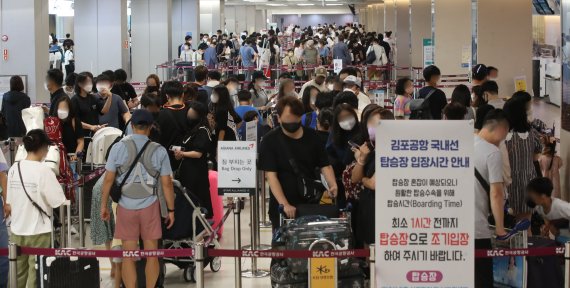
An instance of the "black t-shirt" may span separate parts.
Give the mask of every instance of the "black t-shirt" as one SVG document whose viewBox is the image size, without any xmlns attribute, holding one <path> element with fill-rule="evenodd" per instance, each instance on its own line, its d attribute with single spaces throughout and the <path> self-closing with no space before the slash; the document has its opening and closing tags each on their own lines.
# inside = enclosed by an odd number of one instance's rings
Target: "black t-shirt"
<svg viewBox="0 0 570 288">
<path fill-rule="evenodd" d="M 236 112 L 225 110 L 217 110 L 214 114 L 216 124 L 215 131 L 218 136 L 220 131 L 225 131 L 225 133 L 223 141 L 237 141 L 237 126 L 242 120 Z"/>
<path fill-rule="evenodd" d="M 442 90 L 435 88 L 428 86 L 423 88 L 419 92 L 419 98 L 424 99 L 434 88 L 435 92 L 430 96 L 429 100 L 429 104 L 433 120 L 442 120 L 442 112 L 444 108 L 447 104 L 447 98 L 445 94 Z"/>
<path fill-rule="evenodd" d="M 78 119 L 82 122 L 86 123 L 90 125 L 99 125 L 99 116 L 101 112 L 104 102 L 101 101 L 101 99 L 92 94 L 89 94 L 85 97 L 75 94 L 71 99 L 73 112 L 74 110 Z M 84 135 L 90 135 L 90 130 L 83 129 Z"/>
<path fill-rule="evenodd" d="M 77 140 L 83 138 L 84 138 L 84 132 L 81 127 L 81 123 L 80 118 L 76 117 L 68 121 L 62 121 L 62 142 L 65 148 L 67 153 L 75 153 L 77 148 Z M 73 125 L 72 121 L 76 122 Z"/>
<path fill-rule="evenodd" d="M 314 130 L 303 127 L 303 136 L 299 139 L 293 139 L 286 136 L 281 129 L 274 129 L 264 136 L 260 146 L 259 165 L 260 170 L 271 172 L 276 172 L 284 194 L 288 202 L 293 206 L 304 203 L 304 201 L 301 196 L 303 192 L 299 190 L 297 179 L 298 179 L 289 161 L 289 157 L 293 157 L 301 171 L 308 177 L 312 177 L 316 178 L 315 170 L 329 165 L 329 161 L 326 153 L 320 143 L 319 137 Z M 279 216 L 278 211 L 278 203 L 272 193 L 270 197 L 269 212 L 270 217 L 273 222 L 278 221 Z M 284 145 L 288 146 L 288 150 L 284 150 Z"/>
<path fill-rule="evenodd" d="M 170 146 L 181 146 L 183 137 L 186 133 L 187 127 L 187 115 L 188 109 L 186 105 L 176 104 L 178 105 L 165 106 L 160 112 L 157 121 L 160 131 L 160 139 L 159 143 L 167 149 L 169 155 L 172 168 L 175 171 L 178 167 L 180 162 L 174 158 L 174 153 L 170 150 Z"/>
<path fill-rule="evenodd" d="M 112 87 L 111 92 L 111 93 L 119 95 L 123 100 L 128 101 L 132 99 L 137 97 L 136 92 L 133 86 L 129 83 L 126 82 L 121 84 L 116 84 Z"/>
<path fill-rule="evenodd" d="M 63 88 L 60 88 L 52 94 L 50 94 L 50 106 L 49 115 L 54 115 L 54 110 L 55 112 L 57 111 L 57 107 L 55 107 L 58 100 L 63 97 L 68 97 Z"/>
</svg>

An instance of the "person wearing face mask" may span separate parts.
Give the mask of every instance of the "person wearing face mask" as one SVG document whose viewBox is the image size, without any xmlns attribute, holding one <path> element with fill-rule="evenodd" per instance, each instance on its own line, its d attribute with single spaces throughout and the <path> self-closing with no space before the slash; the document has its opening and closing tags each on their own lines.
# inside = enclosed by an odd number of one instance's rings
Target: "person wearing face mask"
<svg viewBox="0 0 570 288">
<path fill-rule="evenodd" d="M 12 207 L 11 214 L 11 232 L 10 241 L 19 246 L 38 248 L 49 248 L 51 244 L 51 234 L 53 230 L 51 218 L 53 209 L 62 205 L 66 200 L 63 190 L 54 173 L 49 167 L 42 163 L 48 152 L 49 138 L 42 129 L 35 129 L 28 132 L 23 139 L 24 147 L 27 153 L 27 157 L 11 167 L 8 173 L 7 183 L 10 188 L 5 202 Z M 19 255 L 17 259 L 18 279 L 19 287 L 36 287 L 36 258 L 31 255 Z"/>
<path fill-rule="evenodd" d="M 302 86 L 300 91 L 300 95 L 304 95 L 304 92 L 307 87 L 312 86 L 317 88 L 321 92 L 327 92 L 332 90 L 327 87 L 325 81 L 328 73 L 327 72 L 326 68 L 325 68 L 321 66 L 315 69 L 315 78 L 307 82 Z"/>
<path fill-rule="evenodd" d="M 207 210 L 206 218 L 213 218 L 213 212 L 211 199 L 209 191 L 210 187 L 208 175 L 208 153 L 213 149 L 212 132 L 209 126 L 207 115 L 208 111 L 206 106 L 199 102 L 192 102 L 188 104 L 188 109 L 186 117 L 187 129 L 181 145 L 184 149 L 175 151 L 175 155 L 176 159 L 181 161 L 178 173 L 181 184 L 199 198 L 200 206 Z"/>
<path fill-rule="evenodd" d="M 160 113 L 160 99 L 155 93 L 151 93 L 141 95 L 140 103 L 142 108 L 152 113 L 154 121 L 151 127 L 149 139 L 155 142 L 160 142 L 160 129 L 159 125 L 157 121 Z M 131 123 L 127 123 L 125 133 L 125 135 L 132 135 L 133 133 L 132 125 L 128 125 Z"/>
<path fill-rule="evenodd" d="M 143 94 L 150 93 L 155 93 L 158 95 L 160 92 L 160 78 L 155 74 L 150 74 L 146 79 L 146 87 L 144 91 L 143 90 Z"/>
<path fill-rule="evenodd" d="M 390 111 L 373 104 L 366 107 L 363 113 L 359 132 L 353 141 L 360 146 L 350 148 L 354 153 L 355 165 L 352 171 L 351 180 L 352 183 L 362 183 L 364 189 L 357 195 L 348 195 L 355 208 L 353 213 L 354 217 L 353 220 L 355 235 L 356 247 L 364 247 L 375 242 L 375 237 L 374 231 L 375 227 L 375 221 L 373 215 L 375 215 L 375 152 L 376 131 L 377 127 L 382 120 L 394 120 L 394 114 Z"/>
<path fill-rule="evenodd" d="M 208 72 L 207 81 L 206 85 L 202 87 L 202 88 L 206 90 L 207 94 L 207 96 L 209 99 L 211 95 L 214 88 L 215 87 L 219 85 L 220 85 L 221 76 L 222 77 L 220 72 L 213 70 L 209 71 Z"/>
<path fill-rule="evenodd" d="M 319 55 L 321 60 L 321 64 L 324 65 L 328 65 L 330 61 L 329 62 L 330 56 L 330 50 L 326 43 L 324 39 L 323 39 L 319 41 L 318 49 L 319 47 Z"/>
<path fill-rule="evenodd" d="M 194 53 L 191 49 L 189 45 L 185 44 L 184 44 L 179 55 L 179 57 L 180 61 L 187 62 L 192 62 Z"/>
<path fill-rule="evenodd" d="M 412 99 L 413 87 L 413 81 L 409 78 L 405 77 L 397 80 L 396 88 L 395 92 L 397 96 L 394 102 L 394 114 L 396 118 L 402 120 L 406 119 L 406 120 L 410 118 L 411 113 L 410 104 Z"/>
<path fill-rule="evenodd" d="M 316 106 L 317 97 L 320 92 L 316 87 L 310 86 L 305 90 L 301 100 L 305 108 L 305 112 L 302 118 L 301 122 L 304 127 L 312 129 L 316 129 L 318 112 Z"/>
<path fill-rule="evenodd" d="M 186 50 L 191 50 L 192 48 L 192 36 L 188 35 L 186 36 L 185 37 L 185 42 L 178 47 L 178 54 L 181 55 Z M 180 58 L 183 59 L 182 55 Z M 184 60 L 187 61 L 191 61 L 189 60 Z"/>
<path fill-rule="evenodd" d="M 512 182 L 508 187 L 509 203 L 516 215 L 530 213 L 531 211 L 526 204 L 525 188 L 527 183 L 538 176 L 540 172 L 538 161 L 534 161 L 539 157 L 542 150 L 542 145 L 539 132 L 531 126 L 532 118 L 532 97 L 526 92 L 520 91 L 515 93 L 504 105 L 504 110 L 510 125 L 510 129 L 505 141 L 509 157 L 511 170 Z"/>
<path fill-rule="evenodd" d="M 447 98 L 445 94 L 441 89 L 437 88 L 438 83 L 441 78 L 441 73 L 439 68 L 434 65 L 430 65 L 423 70 L 423 75 L 426 85 L 425 87 L 419 90 L 419 99 L 427 99 L 429 106 L 431 113 L 432 119 L 437 120 L 442 120 L 442 112 L 444 108 L 447 104 Z"/>
<path fill-rule="evenodd" d="M 84 147 L 84 133 L 80 119 L 72 108 L 73 108 L 72 101 L 68 98 L 60 98 L 56 105 L 57 109 L 54 114 L 51 114 L 50 116 L 59 118 L 61 122 L 62 138 L 62 142 L 68 154 L 69 153 L 75 153 L 77 154 L 83 151 Z"/>
<path fill-rule="evenodd" d="M 264 136 L 260 145 L 259 164 L 259 169 L 264 171 L 271 190 L 269 208 L 269 214 L 274 231 L 280 226 L 279 215 L 279 205 L 283 205 L 284 211 L 288 218 L 296 218 L 298 205 L 307 203 L 306 199 L 302 198 L 303 193 L 298 186 L 300 174 L 306 179 L 318 180 L 321 175 L 316 175 L 315 170 L 319 169 L 324 176 L 329 188 L 325 194 L 330 198 L 335 198 L 338 190 L 333 171 L 326 153 L 319 143 L 319 138 L 314 130 L 304 128 L 301 124 L 301 117 L 303 113 L 303 104 L 296 97 L 284 97 L 278 103 L 276 107 L 278 118 L 281 128 L 272 130 Z"/>
<path fill-rule="evenodd" d="M 342 182 L 342 174 L 348 164 L 354 161 L 353 153 L 348 142 L 352 140 L 357 135 L 359 128 L 358 116 L 352 106 L 348 104 L 339 104 L 334 110 L 333 116 L 334 115 L 331 133 L 326 145 L 326 150 L 330 161 L 334 171 L 339 191 L 336 202 L 338 207 L 346 207 L 346 200 L 347 200 Z"/>
<path fill-rule="evenodd" d="M 294 51 L 293 49 L 289 49 L 288 51 L 287 49 L 287 54 L 283 57 L 282 64 L 284 66 L 288 66 L 289 71 L 293 71 L 294 70 L 294 66 L 297 65 L 298 60 L 296 56 L 294 55 Z"/>
<path fill-rule="evenodd" d="M 78 74 L 74 90 L 76 94 L 71 98 L 72 110 L 76 112 L 76 117 L 80 119 L 84 135 L 91 136 L 100 129 L 107 125 L 99 125 L 99 116 L 103 107 L 104 103 L 100 101 L 95 95 L 91 93 L 93 86 L 92 78 L 87 73 L 83 72 Z M 84 147 L 87 147 L 89 143 L 85 143 Z"/>
<path fill-rule="evenodd" d="M 209 108 L 210 113 L 209 117 L 215 122 L 214 129 L 217 141 L 234 141 L 238 140 L 238 135 L 237 130 L 242 123 L 242 119 L 235 111 L 231 103 L 228 89 L 224 86 L 220 85 L 214 88 L 211 97 L 211 104 Z"/>
<path fill-rule="evenodd" d="M 250 92 L 246 90 L 242 90 L 238 92 L 239 107 L 238 105 L 235 110 L 239 117 L 245 120 L 245 115 L 249 112 L 255 112 L 258 116 L 258 123 L 260 127 L 263 123 L 263 119 L 260 114 L 259 110 L 252 106 L 252 96 Z M 243 136 L 245 135 L 246 125 L 241 125 L 238 130 L 238 133 Z M 244 139 L 246 138 L 241 137 Z"/>
<path fill-rule="evenodd" d="M 50 105 L 49 110 L 44 107 L 44 111 L 47 110 L 48 114 L 52 115 L 55 109 L 55 104 L 59 98 L 68 97 L 63 88 L 64 75 L 61 70 L 57 69 L 50 69 L 47 73 L 45 85 L 45 89 L 50 93 Z"/>
<path fill-rule="evenodd" d="M 369 97 L 361 91 L 362 82 L 361 78 L 356 77 L 351 75 L 350 75 L 345 78 L 343 82 L 344 84 L 344 90 L 342 91 L 348 91 L 352 92 L 357 96 L 358 100 L 358 111 L 362 112 L 364 108 L 370 104 L 371 104 L 371 101 Z"/>
<path fill-rule="evenodd" d="M 111 93 L 112 85 L 112 80 L 106 74 L 102 74 L 97 77 L 96 87 L 98 92 L 99 101 L 103 103 L 98 105 L 102 107 L 99 116 L 99 123 L 115 128 L 120 129 L 119 115 L 123 120 L 125 124 L 131 117 L 128 107 L 120 96 Z M 53 116 L 53 113 L 49 114 Z"/>
<path fill-rule="evenodd" d="M 253 106 L 261 110 L 265 110 L 265 106 L 267 105 L 268 100 L 268 96 L 266 92 L 263 88 L 267 79 L 264 74 L 260 71 L 254 71 L 252 75 L 252 82 L 249 83 L 248 89 L 252 95 L 252 102 Z"/>
<path fill-rule="evenodd" d="M 232 106 L 236 107 L 239 105 L 238 96 L 238 92 L 241 86 L 239 81 L 236 76 L 230 75 L 227 79 L 224 84 L 228 89 L 231 98 Z"/>
</svg>

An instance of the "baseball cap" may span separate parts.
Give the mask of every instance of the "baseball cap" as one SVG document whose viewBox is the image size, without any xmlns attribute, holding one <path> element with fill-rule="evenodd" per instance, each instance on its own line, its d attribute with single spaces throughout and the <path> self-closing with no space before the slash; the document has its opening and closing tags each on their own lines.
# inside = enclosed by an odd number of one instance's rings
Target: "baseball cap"
<svg viewBox="0 0 570 288">
<path fill-rule="evenodd" d="M 151 113 L 145 109 L 138 109 L 134 111 L 132 115 L 131 122 L 135 125 L 146 125 L 151 124 L 155 121 Z"/>
<path fill-rule="evenodd" d="M 318 78 L 320 76 L 324 77 L 327 77 L 328 75 L 327 71 L 324 67 L 320 66 L 322 67 L 317 67 L 315 70 L 315 74 Z"/>
<path fill-rule="evenodd" d="M 358 86 L 361 87 L 361 79 L 356 77 L 357 76 L 349 75 L 344 79 L 343 83 L 348 84 L 353 84 Z"/>
</svg>

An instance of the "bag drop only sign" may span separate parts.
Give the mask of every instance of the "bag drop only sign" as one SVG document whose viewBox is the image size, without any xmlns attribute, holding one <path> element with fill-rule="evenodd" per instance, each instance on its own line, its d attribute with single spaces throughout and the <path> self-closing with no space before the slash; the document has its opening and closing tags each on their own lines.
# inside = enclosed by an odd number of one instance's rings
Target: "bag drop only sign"
<svg viewBox="0 0 570 288">
<path fill-rule="evenodd" d="M 248 197 L 255 194 L 256 187 L 256 179 L 257 169 L 256 165 L 257 145 L 256 141 L 220 141 L 218 144 L 218 194 L 227 197 Z"/>
<path fill-rule="evenodd" d="M 376 248 L 376 287 L 397 287 L 401 288 L 412 287 L 470 288 L 474 286 L 474 219 L 475 209 L 473 159 L 474 143 L 473 128 L 468 121 L 382 121 L 377 129 L 376 152 L 375 236 Z"/>
</svg>

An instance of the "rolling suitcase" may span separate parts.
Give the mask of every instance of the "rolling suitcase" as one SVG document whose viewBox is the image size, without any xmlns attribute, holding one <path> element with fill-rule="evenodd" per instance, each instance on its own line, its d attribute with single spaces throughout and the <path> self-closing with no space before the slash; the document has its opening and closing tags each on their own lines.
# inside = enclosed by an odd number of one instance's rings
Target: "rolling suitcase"
<svg viewBox="0 0 570 288">
<path fill-rule="evenodd" d="M 48 288 L 52 287 L 57 288 L 68 288 L 77 287 L 77 283 L 81 283 L 81 288 L 96 288 L 100 286 L 99 264 L 97 258 L 89 258 L 40 256 L 36 256 L 36 265 L 37 287 L 40 288 Z"/>
<path fill-rule="evenodd" d="M 561 264 L 562 258 L 558 256 L 539 256 L 535 257 L 527 257 L 528 270 L 527 275 L 527 288 L 539 288 L 543 287 L 556 288 L 560 288 L 564 287 L 564 280 L 563 265 Z M 555 241 L 546 238 L 534 237 L 529 237 L 528 243 L 529 248 L 550 247 L 557 246 Z"/>
</svg>

